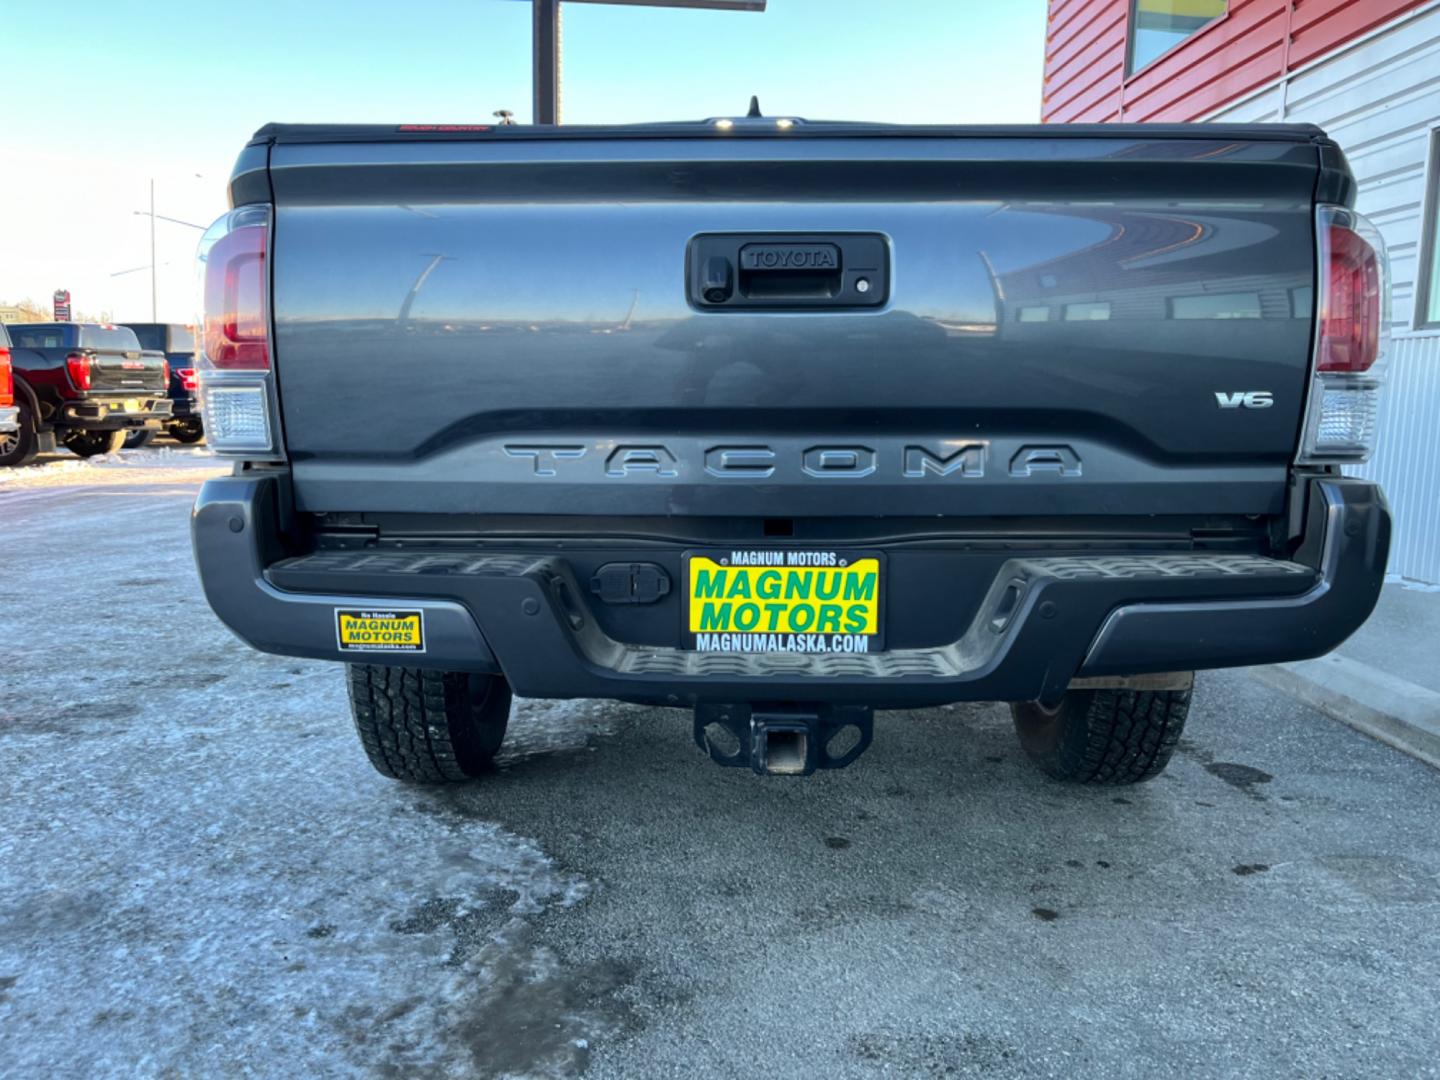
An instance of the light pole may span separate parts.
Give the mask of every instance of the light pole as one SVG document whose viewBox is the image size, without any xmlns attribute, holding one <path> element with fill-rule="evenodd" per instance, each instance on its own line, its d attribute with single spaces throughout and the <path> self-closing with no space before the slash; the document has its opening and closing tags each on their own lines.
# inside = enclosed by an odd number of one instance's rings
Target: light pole
<svg viewBox="0 0 1440 1080">
<path fill-rule="evenodd" d="M 561 52 L 561 0 L 532 0 L 533 124 L 559 124 L 560 120 Z M 765 12 L 767 0 L 570 0 L 579 3 L 601 3 L 659 7 Z"/>
<path fill-rule="evenodd" d="M 154 186 L 153 176 L 149 181 L 149 213 L 150 247 L 151 258 L 150 271 L 152 290 L 152 322 L 158 321 L 158 297 L 156 259 L 155 217 Z"/>
<path fill-rule="evenodd" d="M 134 216 L 145 216 L 149 217 L 150 249 L 151 261 L 149 265 L 152 297 L 152 322 L 158 322 L 158 305 L 156 231 L 155 225 L 157 220 L 162 220 L 204 232 L 205 226 L 164 215 L 157 214 L 155 208 L 155 182 L 153 176 L 149 181 L 149 211 L 133 211 Z M 123 271 L 112 275 L 112 277 L 134 271 Z M 201 174 L 194 174 L 197 178 L 201 178 Z"/>
</svg>

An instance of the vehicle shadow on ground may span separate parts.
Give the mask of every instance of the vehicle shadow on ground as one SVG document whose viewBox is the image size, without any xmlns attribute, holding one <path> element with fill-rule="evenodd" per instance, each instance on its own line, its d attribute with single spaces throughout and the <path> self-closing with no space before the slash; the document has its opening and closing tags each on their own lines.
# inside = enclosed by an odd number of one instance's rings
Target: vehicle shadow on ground
<svg viewBox="0 0 1440 1080">
<path fill-rule="evenodd" d="M 712 872 L 708 885 L 698 880 L 690 901 L 703 908 L 707 896 L 758 893 L 763 879 L 808 867 L 815 890 L 832 891 L 862 868 L 894 909 L 914 902 L 905 892 L 944 885 L 1048 923 L 1079 907 L 1123 896 L 1128 881 L 1154 864 L 1134 851 L 1135 839 L 1183 853 L 1196 817 L 1224 802 L 1262 831 L 1265 805 L 1231 784 L 1196 778 L 1210 798 L 1187 798 L 1182 774 L 1195 771 L 1190 755 L 1181 753 L 1172 773 L 1135 788 L 1056 784 L 1036 771 L 1016 744 L 1004 706 L 978 705 L 877 714 L 875 743 L 851 768 L 805 777 L 766 777 L 713 764 L 692 741 L 688 711 L 596 703 L 572 707 L 570 728 L 529 730 L 531 705 L 543 720 L 565 710 L 542 703 L 521 703 L 497 769 L 474 784 L 416 793 L 430 811 L 470 820 L 498 820 L 508 829 L 535 837 L 558 858 L 588 874 L 618 872 L 638 848 Z M 795 908 L 797 918 L 814 918 L 814 899 Z M 853 898 L 821 904 L 830 907 L 862 903 Z"/>
<path fill-rule="evenodd" d="M 1192 738 L 1160 779 L 1134 787 L 1062 786 L 1037 773 L 1019 749 L 1003 705 L 974 705 L 877 715 L 875 743 L 852 768 L 803 778 L 767 777 L 714 765 L 693 745 L 686 711 L 577 702 L 569 729 L 549 730 L 566 708 L 522 701 L 512 724 L 512 747 L 495 772 L 472 786 L 414 791 L 410 805 L 460 831 L 491 821 L 536 840 L 557 864 L 592 884 L 583 903 L 539 917 L 536 937 L 581 972 L 617 962 L 624 973 L 593 1007 L 613 1021 L 621 1047 L 647 1045 L 647 1031 L 692 1015 L 754 1017 L 749 1002 L 803 1000 L 822 985 L 845 1022 L 825 1050 L 839 1074 L 1014 1075 L 1037 1044 L 1017 1040 L 1009 1007 L 1030 1008 L 1011 993 L 1107 995 L 1161 999 L 1189 961 L 1209 971 L 1228 971 L 1240 941 L 1252 955 L 1241 967 L 1274 963 L 1301 944 L 1289 919 L 1336 902 L 1343 884 L 1311 881 L 1300 900 L 1278 895 L 1294 885 L 1267 884 L 1324 802 L 1250 764 L 1226 760 Z M 936 994 L 923 1009 L 951 1017 L 939 1030 L 889 1006 L 918 993 Z M 779 1014 L 758 1026 L 782 1043 L 786 1024 Z M 1207 973 L 1202 998 L 1225 996 Z M 1251 936 L 1261 924 L 1275 940 L 1259 943 Z M 697 1034 L 681 1044 L 715 1051 Z M 795 1040 L 815 1052 L 816 1031 Z"/>
</svg>

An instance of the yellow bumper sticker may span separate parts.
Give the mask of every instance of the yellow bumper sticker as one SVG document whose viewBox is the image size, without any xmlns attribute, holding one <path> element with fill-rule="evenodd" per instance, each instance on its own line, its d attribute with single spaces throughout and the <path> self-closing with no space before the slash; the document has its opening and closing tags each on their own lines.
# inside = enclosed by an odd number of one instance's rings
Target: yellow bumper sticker
<svg viewBox="0 0 1440 1080">
<path fill-rule="evenodd" d="M 417 610 L 371 609 L 340 609 L 335 609 L 337 640 L 339 651 L 394 652 L 425 652 L 423 611 Z"/>
</svg>

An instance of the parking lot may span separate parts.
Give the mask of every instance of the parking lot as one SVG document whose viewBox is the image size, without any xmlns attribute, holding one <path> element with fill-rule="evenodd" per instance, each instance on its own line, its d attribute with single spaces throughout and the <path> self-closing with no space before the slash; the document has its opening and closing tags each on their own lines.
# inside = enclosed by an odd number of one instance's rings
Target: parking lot
<svg viewBox="0 0 1440 1080">
<path fill-rule="evenodd" d="M 417 790 L 376 776 L 353 740 L 339 668 L 252 653 L 217 623 L 197 589 L 185 528 L 191 499 L 214 460 L 188 447 L 82 463 L 59 456 L 0 481 L 7 661 L 0 707 L 0 1072 L 10 1075 L 180 1075 L 999 1076 L 1435 1076 L 1440 992 L 1440 860 L 1434 841 L 1440 794 L 1436 772 L 1234 672 L 1201 676 L 1187 741 L 1166 775 L 1139 789 L 1074 789 L 1047 782 L 1021 758 L 1002 705 L 963 706 L 879 717 L 875 745 L 853 769 L 796 781 L 715 768 L 691 745 L 686 713 L 604 703 L 519 702 L 498 771 L 475 786 Z"/>
</svg>

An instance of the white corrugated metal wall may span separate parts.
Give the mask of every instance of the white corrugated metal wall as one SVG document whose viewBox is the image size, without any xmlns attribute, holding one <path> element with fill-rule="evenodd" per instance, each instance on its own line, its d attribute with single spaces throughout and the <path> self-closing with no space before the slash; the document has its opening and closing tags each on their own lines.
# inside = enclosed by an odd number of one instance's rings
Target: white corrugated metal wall
<svg viewBox="0 0 1440 1080">
<path fill-rule="evenodd" d="M 1433 134 L 1440 128 L 1440 4 L 1440 0 L 1409 13 L 1207 118 L 1237 121 L 1316 122 L 1343 147 L 1359 183 L 1358 206 L 1384 233 L 1391 262 L 1393 290 L 1392 346 L 1388 382 L 1381 413 L 1381 440 L 1371 464 L 1351 471 L 1382 482 L 1395 514 L 1395 533 L 1390 560 L 1390 573 L 1418 581 L 1440 584 L 1440 330 L 1415 330 L 1416 284 L 1422 253 L 1422 236 L 1427 200 L 1436 200 L 1440 177 L 1429 175 Z"/>
</svg>

